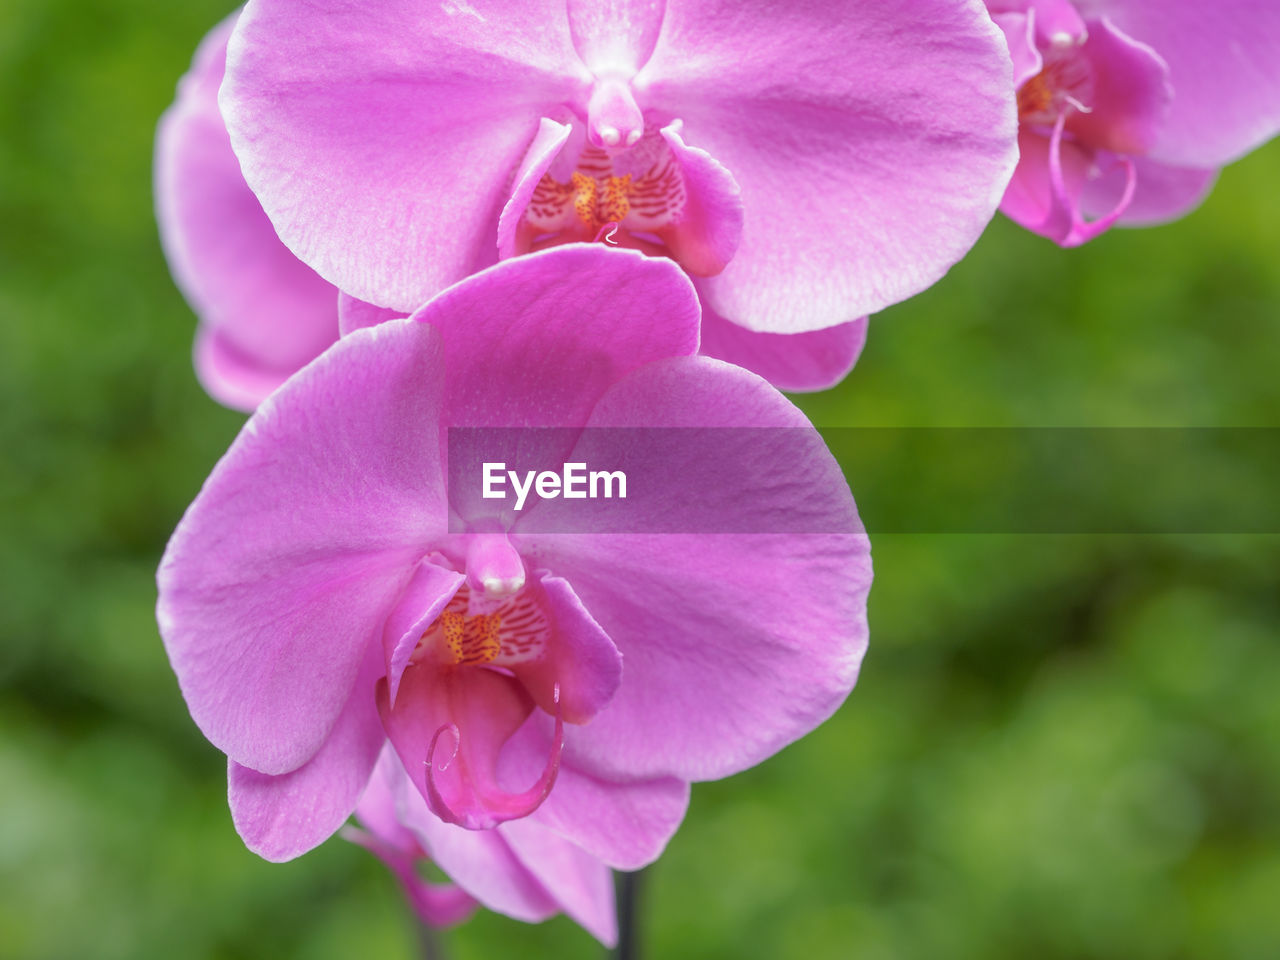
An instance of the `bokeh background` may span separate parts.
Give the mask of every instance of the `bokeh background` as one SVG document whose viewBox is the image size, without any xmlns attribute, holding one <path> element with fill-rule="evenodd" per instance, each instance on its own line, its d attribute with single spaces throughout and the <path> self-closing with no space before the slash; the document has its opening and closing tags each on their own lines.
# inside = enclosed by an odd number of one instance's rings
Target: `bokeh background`
<svg viewBox="0 0 1280 960">
<path fill-rule="evenodd" d="M 1280 951 L 1280 538 L 1269 536 L 886 535 L 876 537 L 871 652 L 851 701 L 821 730 L 746 775 L 696 787 L 688 821 L 646 879 L 641 936 L 651 958 L 1273 959 Z M 168 533 L 243 420 L 204 397 L 189 368 L 193 318 L 168 277 L 151 218 L 150 168 L 153 128 L 198 40 L 230 7 L 211 0 L 5 0 L 0 6 L 0 956 L 7 958 L 413 958 L 419 950 L 413 923 L 390 876 L 365 852 L 337 839 L 290 865 L 267 865 L 242 848 L 225 809 L 224 762 L 188 718 L 153 624 L 154 569 Z M 933 290 L 876 318 L 861 365 L 837 391 L 799 401 L 819 423 L 838 426 L 1276 426 L 1280 421 L 1280 142 L 1228 169 L 1207 206 L 1178 225 L 1112 233 L 1082 250 L 1063 252 L 997 218 L 973 254 Z M 564 918 L 530 928 L 489 913 L 444 938 L 452 957 L 597 957 L 601 948 Z M 927 461 L 907 465 L 915 476 L 940 467 Z"/>
</svg>

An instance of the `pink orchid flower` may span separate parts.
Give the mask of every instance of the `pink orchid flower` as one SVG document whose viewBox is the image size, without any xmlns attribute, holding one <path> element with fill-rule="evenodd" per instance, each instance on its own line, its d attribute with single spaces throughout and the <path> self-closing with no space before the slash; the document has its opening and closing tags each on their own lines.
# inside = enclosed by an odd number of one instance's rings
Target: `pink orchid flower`
<svg viewBox="0 0 1280 960">
<path fill-rule="evenodd" d="M 211 31 L 198 47 L 190 70 L 180 81 L 176 100 L 161 118 L 157 133 L 155 164 L 156 209 L 162 244 L 176 282 L 200 320 L 194 348 L 195 372 L 208 393 L 224 405 L 249 412 L 291 374 L 324 351 L 337 337 L 337 290 L 294 257 L 280 240 L 244 179 L 218 110 L 217 93 L 223 79 L 227 44 L 237 17 L 234 13 Z"/>
<path fill-rule="evenodd" d="M 1260 0 L 987 0 L 993 18 L 1008 38 L 1018 96 L 1020 161 L 1000 208 L 1021 225 L 1066 247 L 1081 245 L 1115 225 L 1149 225 L 1178 218 L 1197 206 L 1210 189 L 1219 169 L 1280 131 L 1280 5 Z"/>
<path fill-rule="evenodd" d="M 576 846 L 530 818 L 501 824 L 491 831 L 471 831 L 445 823 L 432 814 L 407 776 L 395 750 L 385 746 L 355 811 L 362 828 L 343 827 L 342 835 L 374 852 L 394 872 L 420 920 L 430 927 L 452 926 L 468 918 L 478 904 L 523 922 L 539 922 L 563 911 L 606 945 L 612 947 L 618 939 L 612 870 Z M 422 880 L 417 867 L 430 860 L 455 880 L 451 884 L 432 884 Z"/>
<path fill-rule="evenodd" d="M 820 437 L 794 407 L 757 375 L 696 354 L 700 319 L 693 285 L 670 260 L 580 243 L 508 260 L 451 288 L 410 317 L 353 332 L 292 378 L 254 413 L 178 526 L 159 569 L 158 622 L 194 721 L 229 758 L 229 797 L 236 826 L 249 847 L 270 860 L 290 859 L 326 839 L 351 813 L 388 738 L 433 816 L 470 830 L 529 818 L 611 867 L 633 870 L 656 857 L 684 814 L 690 781 L 723 777 L 757 763 L 824 720 L 851 690 L 866 643 L 865 601 L 870 580 L 869 550 L 846 483 Z M 787 457 L 758 437 L 734 451 L 693 451 L 682 464 L 649 464 L 653 499 L 626 501 L 626 516 L 669 532 L 608 532 L 567 500 L 550 501 L 513 519 L 445 480 L 446 430 L 481 428 L 561 427 L 584 439 L 584 428 L 787 427 L 766 434 L 803 440 Z"/>
<path fill-rule="evenodd" d="M 245 174 L 285 242 L 307 263 L 354 298 L 406 315 L 443 288 L 502 258 L 567 242 L 597 239 L 673 258 L 695 279 L 704 311 L 703 351 L 751 368 L 787 389 L 824 387 L 843 377 L 862 347 L 865 316 L 927 288 L 969 249 L 991 218 L 1016 160 L 1014 105 L 1004 44 L 980 5 L 970 0 L 800 0 L 742 5 L 704 0 L 483 0 L 430 4 L 399 0 L 375 4 L 250 0 L 233 38 L 221 105 Z"/>
</svg>

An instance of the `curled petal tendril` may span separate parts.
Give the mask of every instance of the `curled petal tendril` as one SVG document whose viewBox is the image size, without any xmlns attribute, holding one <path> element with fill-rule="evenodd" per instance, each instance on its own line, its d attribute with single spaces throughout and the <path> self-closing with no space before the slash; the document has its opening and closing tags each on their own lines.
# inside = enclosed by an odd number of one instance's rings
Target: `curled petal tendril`
<svg viewBox="0 0 1280 960">
<path fill-rule="evenodd" d="M 560 702 L 560 687 L 557 682 L 552 690 L 555 709 L 555 724 L 552 749 L 541 775 L 529 789 L 519 793 L 508 793 L 500 791 L 485 791 L 474 787 L 475 808 L 459 813 L 446 801 L 436 781 L 436 771 L 446 771 L 458 755 L 461 745 L 461 732 L 455 723 L 441 725 L 432 737 L 425 762 L 427 792 L 433 808 L 443 820 L 472 830 L 490 829 L 502 822 L 527 816 L 539 807 L 551 791 L 559 771 L 564 737 L 562 712 Z M 441 736 L 447 731 L 453 735 L 453 748 L 448 758 L 437 763 L 436 752 Z"/>
<path fill-rule="evenodd" d="M 1050 139 L 1049 160 L 1050 185 L 1052 194 L 1051 215 L 1046 225 L 1055 224 L 1051 229 L 1056 233 L 1060 231 L 1065 239 L 1059 241 L 1063 247 L 1073 247 L 1083 244 L 1109 229 L 1130 205 L 1136 186 L 1136 167 L 1128 156 L 1118 157 L 1126 172 L 1126 184 L 1121 198 L 1109 213 L 1093 221 L 1084 221 L 1071 197 L 1066 184 L 1061 159 L 1062 141 L 1067 114 L 1065 110 L 1055 122 Z"/>
</svg>

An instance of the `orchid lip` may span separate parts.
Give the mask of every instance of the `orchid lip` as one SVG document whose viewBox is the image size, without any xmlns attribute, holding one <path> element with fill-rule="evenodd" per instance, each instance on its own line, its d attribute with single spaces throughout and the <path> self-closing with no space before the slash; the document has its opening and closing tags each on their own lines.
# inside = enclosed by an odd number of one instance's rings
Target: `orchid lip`
<svg viewBox="0 0 1280 960">
<path fill-rule="evenodd" d="M 460 813 L 446 801 L 436 781 L 436 771 L 444 772 L 459 755 L 461 748 L 461 732 L 455 723 L 441 724 L 431 739 L 425 761 L 427 795 L 433 809 L 442 820 L 472 830 L 492 829 L 503 822 L 528 816 L 545 801 L 556 781 L 560 766 L 564 736 L 564 725 L 560 702 L 560 685 L 556 683 L 553 690 L 555 709 L 555 724 L 552 749 L 542 773 L 531 787 L 519 793 L 511 793 L 495 790 L 485 790 L 472 783 L 474 806 Z M 453 749 L 449 757 L 442 762 L 437 760 L 436 753 L 440 738 L 446 731 L 453 735 Z"/>
<path fill-rule="evenodd" d="M 499 243 L 500 255 L 510 256 L 564 243 L 600 241 L 675 260 L 689 275 L 710 277 L 722 272 L 736 251 L 742 229 L 742 209 L 733 175 L 703 152 L 685 145 L 679 136 L 680 120 L 664 121 L 652 116 L 639 119 L 622 142 L 612 147 L 614 124 L 585 130 L 571 125 L 561 136 L 554 155 L 543 154 L 539 164 L 526 173 L 533 187 L 509 204 L 503 215 L 509 231 Z M 604 133 L 608 142 L 597 142 Z"/>
</svg>

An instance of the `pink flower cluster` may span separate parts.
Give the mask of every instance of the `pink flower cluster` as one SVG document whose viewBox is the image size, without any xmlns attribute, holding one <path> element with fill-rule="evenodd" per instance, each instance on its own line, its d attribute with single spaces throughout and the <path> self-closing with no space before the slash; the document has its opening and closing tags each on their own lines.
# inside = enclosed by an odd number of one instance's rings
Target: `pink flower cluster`
<svg viewBox="0 0 1280 960">
<path fill-rule="evenodd" d="M 606 944 L 616 937 L 611 869 L 635 870 L 657 858 L 684 816 L 691 782 L 726 777 L 761 761 L 824 721 L 852 690 L 866 645 L 870 549 L 845 478 L 815 430 L 778 391 L 828 388 L 849 372 L 864 344 L 866 316 L 929 287 L 974 244 L 996 210 L 1067 246 L 1115 224 L 1167 218 L 1198 202 L 1217 168 L 1273 134 L 1280 123 L 1280 75 L 1271 58 L 1280 15 L 1262 0 L 1205 4 L 1146 0 L 989 0 L 811 0 L 451 0 L 445 3 L 253 0 L 207 36 L 157 133 L 156 178 L 160 231 L 176 279 L 198 316 L 195 371 L 216 400 L 253 413 L 178 525 L 158 571 L 160 632 L 194 721 L 227 758 L 231 813 L 245 844 L 271 861 L 296 857 L 340 830 L 387 861 L 426 923 L 457 923 L 479 904 L 528 921 L 565 911 Z M 652 489 L 613 514 L 545 500 L 526 512 L 492 504 L 452 478 L 462 459 L 450 440 L 459 429 L 497 431 L 513 461 L 566 463 L 590 456 L 600 430 L 694 431 L 696 441 L 645 473 Z M 429 857 L 455 884 L 427 885 L 416 868 Z M 634 443 L 623 453 L 642 468 L 648 455 Z"/>
</svg>

